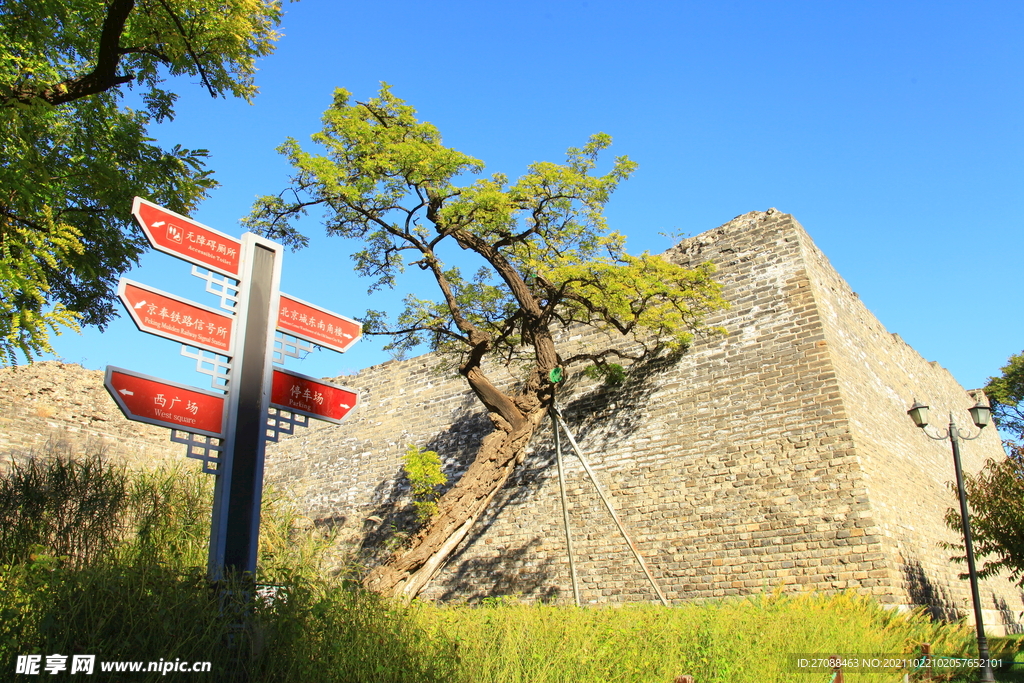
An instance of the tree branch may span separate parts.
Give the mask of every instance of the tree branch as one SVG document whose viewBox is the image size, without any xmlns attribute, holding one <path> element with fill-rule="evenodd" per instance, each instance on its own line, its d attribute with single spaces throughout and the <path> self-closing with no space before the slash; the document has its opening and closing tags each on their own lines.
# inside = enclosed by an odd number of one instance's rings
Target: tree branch
<svg viewBox="0 0 1024 683">
<path fill-rule="evenodd" d="M 57 105 L 102 92 L 132 80 L 132 75 L 117 76 L 116 72 L 122 52 L 119 43 L 128 17 L 135 6 L 135 0 L 112 0 L 107 9 L 98 49 L 96 66 L 89 74 L 75 78 L 70 78 L 50 87 L 40 90 L 26 87 L 16 88 L 9 94 L 0 98 L 0 106 L 9 106 L 15 103 L 30 104 L 38 98 L 52 105 Z"/>
<path fill-rule="evenodd" d="M 357 100 L 357 104 L 365 108 L 382 126 L 386 128 L 390 127 L 387 121 L 383 118 L 371 107 L 367 103 L 359 102 Z"/>
<path fill-rule="evenodd" d="M 143 47 L 133 47 L 131 48 L 122 48 L 118 51 L 121 55 L 132 54 L 145 54 L 156 58 L 166 65 L 171 65 L 171 59 L 165 54 L 153 48 Z"/>
<path fill-rule="evenodd" d="M 595 354 L 577 354 L 567 359 L 563 360 L 563 365 L 568 366 L 576 362 L 587 361 L 600 365 L 604 363 L 606 357 L 613 355 L 620 359 L 632 361 L 636 362 L 642 360 L 646 354 L 639 355 L 626 353 L 615 349 L 607 349 Z"/>
<path fill-rule="evenodd" d="M 386 336 L 394 336 L 419 332 L 429 332 L 450 337 L 455 340 L 463 343 L 469 346 L 470 342 L 469 339 L 450 330 L 444 327 L 422 326 L 415 326 L 399 330 L 363 331 L 362 335 L 369 336 L 373 335 Z"/>
<path fill-rule="evenodd" d="M 195 53 L 191 45 L 183 25 L 180 20 L 165 0 L 158 0 L 178 28 L 180 34 L 185 43 L 185 47 L 196 66 L 203 83 L 207 88 L 213 98 L 217 97 L 216 92 L 210 83 L 199 59 Z"/>
<path fill-rule="evenodd" d="M 0 206 L 0 215 L 6 216 L 10 220 L 17 222 L 34 229 L 39 230 L 43 230 L 41 224 L 21 217 L 11 211 L 8 207 Z"/>
</svg>

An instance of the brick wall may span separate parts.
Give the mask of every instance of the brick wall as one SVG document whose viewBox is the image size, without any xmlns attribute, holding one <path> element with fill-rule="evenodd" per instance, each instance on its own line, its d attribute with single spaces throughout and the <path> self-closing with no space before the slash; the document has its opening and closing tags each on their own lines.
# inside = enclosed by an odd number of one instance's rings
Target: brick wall
<svg viewBox="0 0 1024 683">
<path fill-rule="evenodd" d="M 0 469 L 13 458 L 41 451 L 49 440 L 55 439 L 70 442 L 79 452 L 101 450 L 114 459 L 140 467 L 162 462 L 176 462 L 182 458 L 183 447 L 170 443 L 168 430 L 129 421 L 123 418 L 116 404 L 103 387 L 103 372 L 84 369 L 79 365 L 49 361 L 0 369 Z"/>
<path fill-rule="evenodd" d="M 931 440 L 905 414 L 915 398 L 930 405 L 933 425 L 944 431 L 951 411 L 960 428 L 968 428 L 971 436 L 978 434 L 967 411 L 976 401 L 975 395 L 964 390 L 946 369 L 924 359 L 897 335 L 886 331 L 808 238 L 804 237 L 804 258 L 812 274 L 815 295 L 826 332 L 827 344 L 848 412 L 856 452 L 863 469 L 862 479 L 884 547 L 886 582 L 892 589 L 882 600 L 893 602 L 929 603 L 950 616 L 973 616 L 969 585 L 955 576 L 967 566 L 951 564 L 948 559 L 954 552 L 941 549 L 941 544 L 963 540 L 941 522 L 947 509 L 958 505 L 946 484 L 956 479 L 949 439 Z M 1004 573 L 1001 581 L 983 582 L 981 594 L 986 609 L 985 620 L 990 626 L 1016 620 L 1022 605 L 1019 591 L 1009 589 L 1009 575 Z M 991 427 L 981 430 L 978 440 L 961 442 L 961 457 L 966 472 L 977 472 L 988 457 L 1002 458 L 999 433 Z M 928 433 L 939 435 L 931 426 Z"/>
<path fill-rule="evenodd" d="M 894 605 L 935 604 L 948 614 L 964 608 L 967 589 L 938 543 L 956 539 L 941 523 L 942 512 L 954 502 L 943 483 L 952 477 L 947 443 L 927 440 L 905 415 L 914 395 L 937 407 L 963 409 L 974 402 L 946 371 L 929 363 L 882 327 L 844 283 L 793 217 L 774 211 L 747 214 L 679 245 L 664 256 L 685 263 L 716 262 L 731 308 L 710 321 L 727 327 L 728 337 L 698 338 L 680 362 L 636 369 L 625 387 L 611 391 L 575 376 L 562 393 L 568 421 L 667 596 L 674 600 L 701 600 L 773 589 L 857 590 Z M 360 416 L 339 428 L 318 427 L 273 448 L 267 474 L 304 500 L 312 516 L 340 525 L 350 543 L 368 549 L 408 519 L 400 458 L 410 442 L 440 451 L 452 476 L 460 473 L 487 424 L 461 380 L 433 371 L 436 361 L 427 356 L 371 368 L 344 382 L 364 389 Z M 475 532 L 426 590 L 425 597 L 459 600 L 514 593 L 534 599 L 572 599 L 549 429 L 538 434 L 522 469 L 496 499 Z M 583 597 L 588 603 L 651 600 L 654 595 L 573 456 L 566 457 L 571 522 Z M 1006 580 L 984 582 L 992 623 L 1022 608 L 1019 594 Z M 964 447 L 969 472 L 1001 453 L 994 431 Z M 585 345 L 589 339 L 575 330 L 566 342 Z"/>
<path fill-rule="evenodd" d="M 674 247 L 664 256 L 689 265 L 713 260 L 731 307 L 708 321 L 726 327 L 728 336 L 698 337 L 681 360 L 634 367 L 625 386 L 612 390 L 585 379 L 577 368 L 559 392 L 568 422 L 668 599 L 705 600 L 769 590 L 855 590 L 894 605 L 932 604 L 948 615 L 969 614 L 967 586 L 938 544 L 957 538 L 942 525 L 942 513 L 955 502 L 944 483 L 953 478 L 948 442 L 927 439 L 904 412 L 915 397 L 931 404 L 938 423 L 944 410 L 954 410 L 964 419 L 973 400 L 947 371 L 923 359 L 873 317 L 791 216 L 772 210 L 747 214 Z M 430 355 L 373 367 L 338 381 L 361 390 L 361 408 L 340 427 L 317 422 L 268 447 L 266 473 L 271 484 L 296 498 L 311 518 L 340 529 L 344 546 L 370 565 L 386 555 L 385 541 L 409 526 L 411 515 L 400 463 L 409 443 L 439 451 L 451 480 L 461 475 L 489 424 L 464 382 Z M 517 594 L 529 599 L 572 600 L 550 428 L 545 424 L 536 437 L 521 468 L 495 500 L 471 536 L 427 588 L 424 598 L 471 601 L 490 595 Z M 102 387 L 102 373 L 49 363 L 2 371 L 0 387 L 0 452 L 41 443 L 56 429 L 104 440 L 115 453 L 143 462 L 168 457 L 183 459 L 183 447 L 167 443 L 167 430 L 124 421 Z M 585 603 L 612 603 L 656 599 L 566 443 L 566 476 L 578 571 Z M 1020 594 L 1004 577 L 982 582 L 989 624 L 1012 623 L 1023 606 Z M 976 472 L 986 457 L 1002 457 L 996 433 L 992 431 L 963 446 L 965 469 Z M 561 336 L 566 347 L 596 343 L 595 336 L 574 328 Z M 492 367 L 489 374 L 502 383 L 516 380 L 509 372 Z"/>
</svg>

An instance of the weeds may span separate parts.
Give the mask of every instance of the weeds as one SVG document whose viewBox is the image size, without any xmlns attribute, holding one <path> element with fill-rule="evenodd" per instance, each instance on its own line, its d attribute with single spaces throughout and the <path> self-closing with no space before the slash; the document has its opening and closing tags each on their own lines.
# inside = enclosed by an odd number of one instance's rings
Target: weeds
<svg viewBox="0 0 1024 683">
<path fill-rule="evenodd" d="M 212 488 L 210 478 L 188 468 L 136 473 L 108 465 L 95 453 L 76 460 L 67 448 L 54 447 L 0 478 L 0 671 L 13 672 L 17 655 L 94 654 L 102 661 L 211 661 L 211 681 L 232 681 L 238 676 L 267 682 L 466 683 L 667 683 L 682 674 L 692 674 L 699 683 L 824 682 L 829 677 L 799 674 L 792 668 L 791 654 L 880 653 L 911 655 L 926 641 L 940 654 L 970 654 L 973 641 L 969 628 L 932 622 L 922 614 L 899 615 L 860 595 L 771 595 L 702 605 L 589 608 L 523 604 L 513 597 L 488 599 L 482 607 L 397 604 L 352 588 L 353 582 L 330 576 L 325 560 L 334 537 L 301 517 L 287 500 L 271 491 L 265 496 L 261 528 L 259 581 L 276 585 L 274 592 L 256 598 L 251 583 L 212 590 L 204 575 Z M 846 674 L 846 681 L 902 681 L 902 674 Z M 137 673 L 131 681 L 176 680 L 175 674 Z"/>
<path fill-rule="evenodd" d="M 72 459 L 70 447 L 61 442 L 50 442 L 45 460 L 33 457 L 24 465 L 12 464 L 11 470 L 0 481 L 0 565 L 22 563 L 41 553 L 62 557 L 70 566 L 82 566 L 108 553 L 115 547 L 122 536 L 120 522 L 129 498 L 127 479 L 122 470 L 105 464 L 99 452 L 78 460 Z"/>
</svg>

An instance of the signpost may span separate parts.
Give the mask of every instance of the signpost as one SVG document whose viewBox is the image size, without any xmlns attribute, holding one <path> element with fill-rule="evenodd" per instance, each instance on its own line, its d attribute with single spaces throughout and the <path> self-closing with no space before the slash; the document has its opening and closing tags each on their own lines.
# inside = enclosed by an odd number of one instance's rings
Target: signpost
<svg viewBox="0 0 1024 683">
<path fill-rule="evenodd" d="M 352 389 L 282 369 L 274 369 L 271 393 L 271 406 L 310 417 L 340 424 L 344 419 L 358 404 L 358 393 Z"/>
<path fill-rule="evenodd" d="M 128 419 L 171 428 L 172 440 L 189 444 L 189 455 L 217 465 L 215 469 L 203 469 L 216 475 L 208 570 L 211 581 L 223 578 L 226 572 L 255 573 L 265 446 L 268 429 L 281 431 L 280 423 L 304 424 L 281 414 L 301 415 L 338 424 L 359 405 L 357 391 L 272 366 L 277 331 L 343 353 L 362 336 L 359 322 L 279 292 L 283 247 L 249 232 L 238 240 L 136 196 L 132 211 L 154 248 L 194 264 L 192 274 L 207 280 L 207 291 L 220 295 L 223 312 L 124 278 L 119 283 L 118 296 L 141 331 L 183 343 L 183 354 L 197 359 L 197 370 L 213 376 L 215 388 L 226 389 L 226 393 L 211 392 L 108 366 L 105 386 Z M 213 352 L 213 360 L 195 354 L 191 348 Z M 174 436 L 178 431 L 189 434 L 187 440 Z M 226 277 L 217 281 L 214 272 Z"/>
<path fill-rule="evenodd" d="M 282 293 L 277 323 L 278 328 L 300 338 L 339 352 L 344 352 L 359 340 L 361 333 L 361 324 L 354 320 L 338 315 L 309 303 Z"/>
<path fill-rule="evenodd" d="M 240 272 L 241 241 L 141 198 L 135 197 L 132 212 L 153 247 L 171 255 L 220 273 L 237 278 Z"/>
<path fill-rule="evenodd" d="M 232 332 L 234 323 L 233 316 L 215 309 L 200 305 L 150 287 L 121 278 L 117 294 L 138 328 L 142 331 L 228 356 L 232 355 Z"/>
<path fill-rule="evenodd" d="M 127 417 L 136 421 L 221 438 L 224 432 L 224 395 L 164 380 L 108 365 L 106 372 L 104 386 Z"/>
</svg>

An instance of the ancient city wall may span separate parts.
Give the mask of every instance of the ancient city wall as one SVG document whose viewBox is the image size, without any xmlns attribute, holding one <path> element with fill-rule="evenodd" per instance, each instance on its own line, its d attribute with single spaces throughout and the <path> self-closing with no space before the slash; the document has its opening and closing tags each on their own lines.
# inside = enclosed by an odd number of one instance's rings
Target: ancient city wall
<svg viewBox="0 0 1024 683">
<path fill-rule="evenodd" d="M 71 442 L 78 452 L 104 451 L 108 457 L 140 467 L 162 462 L 177 462 L 183 459 L 183 447 L 170 443 L 168 430 L 126 420 L 103 386 L 103 371 L 85 369 L 78 365 L 51 361 L 0 369 L 0 470 L 12 456 L 42 451 L 49 440 Z"/>
<path fill-rule="evenodd" d="M 928 586 L 960 586 L 937 542 L 951 539 L 935 512 L 950 504 L 937 463 L 928 471 L 941 485 L 921 488 L 928 516 L 896 505 L 908 493 L 884 488 L 878 482 L 914 481 L 898 468 L 905 461 L 873 451 L 869 388 L 920 386 L 922 394 L 970 401 L 945 371 L 933 368 L 908 347 L 906 365 L 895 365 L 894 353 L 871 336 L 897 343 L 863 307 L 791 216 L 770 212 L 749 214 L 683 243 L 666 256 L 688 264 L 714 260 L 733 307 L 710 322 L 726 325 L 728 337 L 698 339 L 683 360 L 669 366 L 638 369 L 625 388 L 610 391 L 578 379 L 569 384 L 564 401 L 570 422 L 669 598 L 691 600 L 743 594 L 779 585 L 830 590 L 853 588 L 892 603 L 911 604 L 941 597 Z M 404 521 L 400 461 L 408 443 L 441 451 L 451 475 L 458 475 L 487 424 L 460 380 L 434 373 L 430 356 L 374 367 L 345 382 L 365 389 L 360 415 L 341 428 L 314 428 L 274 448 L 267 474 L 305 500 L 312 515 L 341 525 L 353 543 L 371 545 Z M 483 524 L 426 591 L 429 597 L 467 600 L 497 593 L 565 599 L 569 584 L 549 429 L 536 439 L 522 471 L 496 500 Z M 567 459 L 571 516 L 585 601 L 650 600 L 653 595 L 573 457 Z M 924 439 L 909 422 L 900 395 L 889 399 L 884 429 L 901 434 L 911 452 L 936 454 L 943 448 Z M 907 519 L 927 519 L 927 533 L 912 535 L 893 515 L 895 509 Z M 873 374 L 873 384 L 855 373 L 857 367 Z M 991 455 L 996 444 L 979 442 Z"/>
<path fill-rule="evenodd" d="M 898 603 L 907 594 L 914 604 L 933 604 L 949 616 L 973 616 L 969 585 L 955 576 L 966 567 L 952 567 L 948 559 L 954 552 L 941 549 L 943 543 L 957 542 L 959 535 L 946 528 L 942 521 L 947 508 L 956 506 L 947 484 L 955 478 L 950 442 L 928 439 L 905 413 L 917 398 L 931 406 L 932 435 L 948 426 L 950 410 L 961 428 L 967 428 L 972 436 L 979 433 L 967 411 L 977 399 L 963 389 L 946 369 L 925 360 L 896 334 L 889 334 L 834 270 L 819 249 L 804 235 L 804 258 L 809 268 L 817 306 L 825 326 L 827 346 L 839 380 L 842 398 L 849 414 L 855 449 L 863 468 L 863 481 L 881 536 L 886 562 L 887 581 L 895 588 L 887 599 Z M 981 585 L 987 623 L 995 625 L 1014 618 L 1021 608 L 1019 592 L 1008 590 L 1008 574 L 1003 580 Z M 960 442 L 964 471 L 977 472 L 988 457 L 1002 457 L 998 432 L 990 426 L 974 441 Z"/>
<path fill-rule="evenodd" d="M 715 262 L 732 308 L 709 322 L 726 326 L 728 337 L 698 339 L 679 363 L 638 369 L 624 388 L 610 391 L 578 378 L 569 383 L 563 401 L 571 424 L 669 599 L 693 600 L 745 594 L 782 585 L 785 589 L 858 590 L 895 605 L 932 604 L 962 612 L 967 589 L 938 543 L 956 539 L 940 520 L 952 500 L 943 483 L 952 478 L 947 443 L 927 440 L 905 415 L 915 394 L 938 408 L 966 408 L 974 402 L 944 369 L 928 362 L 880 326 L 791 216 L 773 212 L 748 214 L 681 244 L 665 256 L 684 263 Z M 457 476 L 487 425 L 461 381 L 434 373 L 430 356 L 372 368 L 345 382 L 366 388 L 360 416 L 338 430 L 314 429 L 276 447 L 267 472 L 307 500 L 312 515 L 341 524 L 354 544 L 371 545 L 404 521 L 400 461 L 408 442 L 440 450 L 450 473 Z M 484 522 L 427 590 L 427 597 L 462 600 L 509 592 L 535 598 L 566 599 L 570 588 L 550 436 L 549 429 L 537 437 L 522 470 L 495 501 Z M 648 600 L 654 596 L 573 457 L 566 457 L 571 516 L 584 601 L 592 602 Z M 1022 601 L 1006 581 L 984 583 L 992 620 L 1012 621 Z M 998 439 L 991 433 L 965 447 L 967 470 L 977 470 L 985 457 L 999 457 Z"/>
<path fill-rule="evenodd" d="M 746 594 L 779 586 L 824 589 L 856 588 L 881 594 L 884 590 L 877 576 L 883 560 L 863 492 L 837 385 L 800 257 L 800 241 L 789 216 L 753 213 L 686 242 L 668 256 L 684 263 L 716 262 L 732 309 L 712 321 L 728 328 L 728 337 L 699 339 L 679 362 L 638 375 L 633 385 L 614 393 L 582 385 L 569 403 L 568 417 L 613 497 L 669 599 L 694 600 Z M 430 594 L 448 598 L 483 592 L 491 576 L 509 577 L 506 590 L 540 596 L 565 597 L 569 585 L 549 443 L 540 442 L 522 474 L 496 503 L 489 526 L 439 576 Z M 654 596 L 579 469 L 570 459 L 569 478 L 584 600 L 610 602 L 650 599 Z"/>
<path fill-rule="evenodd" d="M 713 261 L 732 307 L 708 321 L 726 327 L 728 336 L 698 337 L 681 360 L 634 367 L 624 387 L 610 389 L 585 379 L 576 367 L 560 393 L 567 420 L 669 600 L 704 600 L 768 590 L 857 590 L 894 605 L 934 604 L 949 614 L 965 611 L 967 589 L 938 543 L 955 539 L 940 519 L 953 500 L 943 484 L 953 477 L 948 443 L 927 440 L 905 415 L 914 396 L 931 404 L 938 423 L 944 410 L 962 411 L 974 402 L 944 369 L 930 363 L 879 324 L 791 216 L 773 210 L 750 213 L 678 245 L 664 256 L 689 265 Z M 361 391 L 361 408 L 340 426 L 314 422 L 268 448 L 266 471 L 270 484 L 291 494 L 316 522 L 339 529 L 346 548 L 367 565 L 380 560 L 412 520 L 400 462 L 409 443 L 439 451 L 451 480 L 461 475 L 489 424 L 461 378 L 439 370 L 435 356 L 378 365 L 338 381 Z M 536 436 L 522 468 L 497 497 L 469 539 L 429 585 L 424 598 L 470 600 L 501 594 L 563 601 L 572 599 L 549 426 Z M 40 444 L 57 431 L 105 441 L 111 453 L 142 462 L 167 458 L 184 462 L 184 447 L 168 443 L 166 430 L 125 421 L 102 388 L 102 373 L 50 363 L 0 371 L 0 454 Z M 655 597 L 573 455 L 566 456 L 570 513 L 583 601 L 593 603 L 651 600 Z M 1020 594 L 1005 580 L 983 582 L 990 618 L 1012 623 L 1022 606 Z M 963 446 L 966 470 L 977 471 L 984 458 L 1002 455 L 993 431 Z M 566 344 L 586 344 L 596 340 L 575 330 L 564 333 Z M 499 383 L 516 379 L 503 369 L 490 369 Z"/>
</svg>

